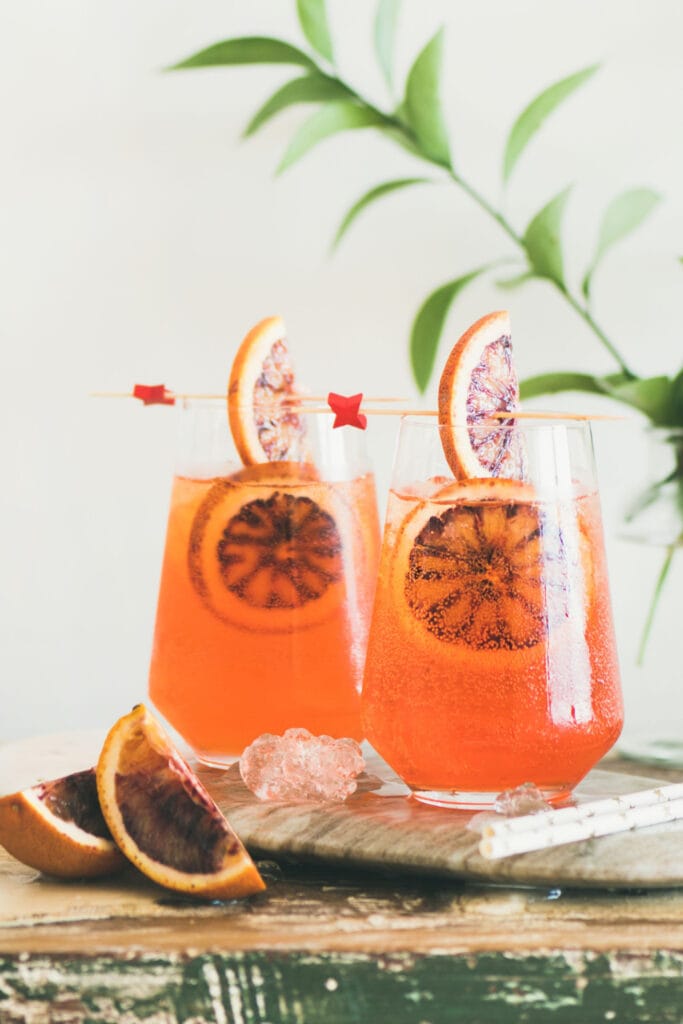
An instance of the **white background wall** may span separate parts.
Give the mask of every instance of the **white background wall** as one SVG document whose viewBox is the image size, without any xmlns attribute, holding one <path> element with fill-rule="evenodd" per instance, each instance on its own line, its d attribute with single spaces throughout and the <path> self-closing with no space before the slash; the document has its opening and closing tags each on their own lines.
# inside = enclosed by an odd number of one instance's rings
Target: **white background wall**
<svg viewBox="0 0 683 1024">
<path fill-rule="evenodd" d="M 0 651 L 0 741 L 32 733 L 106 725 L 144 695 L 172 465 L 173 411 L 88 398 L 89 390 L 128 390 L 135 381 L 166 384 L 180 390 L 222 389 L 235 346 L 251 323 L 276 310 L 285 315 L 301 378 L 314 388 L 414 395 L 405 346 L 410 322 L 422 298 L 435 286 L 507 250 L 500 232 L 454 188 L 418 189 L 389 198 L 366 215 L 332 259 L 326 248 L 343 212 L 368 186 L 420 170 L 393 146 L 362 132 L 327 143 L 280 179 L 272 173 L 304 111 L 289 111 L 249 143 L 238 140 L 247 118 L 292 69 L 258 67 L 162 75 L 160 68 L 222 37 L 270 33 L 301 43 L 292 3 L 283 0 L 182 2 L 178 0 L 4 1 L 0 9 L 0 94 L 3 108 L 0 171 L 0 331 L 2 335 L 2 595 Z M 510 187 L 507 210 L 518 227 L 564 185 L 576 182 L 566 224 L 569 275 L 576 283 L 593 248 L 598 217 L 611 197 L 631 184 L 656 187 L 666 198 L 648 224 L 610 256 L 596 283 L 596 313 L 641 373 L 670 372 L 680 367 L 683 230 L 683 150 L 681 138 L 683 5 L 677 0 L 580 0 L 562 5 L 541 0 L 405 1 L 397 64 L 404 74 L 417 51 L 442 22 L 447 25 L 447 102 L 456 159 L 463 172 L 497 202 L 502 148 L 508 128 L 527 101 L 550 82 L 599 59 L 601 73 L 555 115 L 521 160 Z M 484 281 L 462 298 L 448 325 L 451 342 L 477 316 L 504 303 L 511 307 L 520 374 L 572 367 L 598 372 L 613 369 L 593 338 L 548 286 L 538 282 L 505 297 Z M 656 559 L 615 539 L 621 503 L 643 453 L 639 424 L 600 427 L 597 437 L 622 661 L 630 666 L 646 597 L 656 573 Z M 385 103 L 370 44 L 373 4 L 362 0 L 329 0 L 340 65 L 346 76 Z M 672 699 L 683 717 L 683 689 L 677 684 L 661 697 L 626 673 L 629 719 L 672 718 Z M 379 465 L 391 459 L 391 430 L 385 420 L 368 437 Z M 681 630 L 672 598 L 659 632 Z"/>
</svg>

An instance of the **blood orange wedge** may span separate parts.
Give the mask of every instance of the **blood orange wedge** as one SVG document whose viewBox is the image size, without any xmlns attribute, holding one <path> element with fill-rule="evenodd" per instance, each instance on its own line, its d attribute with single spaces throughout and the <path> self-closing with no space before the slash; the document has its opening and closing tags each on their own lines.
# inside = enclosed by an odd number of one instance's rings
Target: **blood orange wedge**
<svg viewBox="0 0 683 1024">
<path fill-rule="evenodd" d="M 93 877 L 110 874 L 122 868 L 127 862 L 113 841 L 100 809 L 94 770 L 90 769 L 31 787 L 0 799 L 0 844 L 17 859 L 34 869 L 62 878 Z"/>
<path fill-rule="evenodd" d="M 551 515 L 536 498 L 533 487 L 507 479 L 482 478 L 449 485 L 410 512 L 399 535 L 396 563 L 408 613 L 424 633 L 443 643 L 463 645 L 475 651 L 524 651 L 546 640 L 549 631 L 565 622 L 574 605 L 579 583 L 583 592 L 592 578 L 587 540 L 578 526 L 553 507 Z"/>
<path fill-rule="evenodd" d="M 279 317 L 268 317 L 256 324 L 244 338 L 233 362 L 229 379 L 227 403 L 230 427 L 237 450 L 245 465 L 268 461 L 298 461 L 306 457 L 305 424 L 304 419 L 292 404 L 296 397 L 294 374 L 287 345 L 284 321 Z"/>
<path fill-rule="evenodd" d="M 298 630 L 322 621 L 338 607 L 344 596 L 341 520 L 346 523 L 353 513 L 329 485 L 312 481 L 313 471 L 304 463 L 305 473 L 297 475 L 289 463 L 277 463 L 266 473 L 264 467 L 248 481 L 242 477 L 257 467 L 249 467 L 234 477 L 217 479 L 198 508 L 191 528 L 188 557 L 189 576 L 196 591 L 209 610 L 223 621 L 254 631 L 275 632 Z M 284 474 L 281 467 L 290 467 Z"/>
<path fill-rule="evenodd" d="M 524 457 L 521 439 L 514 427 L 514 414 L 519 402 L 519 385 L 512 358 L 510 322 L 508 312 L 489 313 L 471 326 L 460 338 L 451 352 L 440 379 L 438 402 L 439 422 L 442 426 L 441 436 L 446 458 L 455 476 L 460 478 L 493 476 L 522 479 L 524 475 Z M 492 418 L 493 414 L 510 413 L 510 418 Z"/>
<path fill-rule="evenodd" d="M 208 793 L 176 750 L 158 723 L 143 705 L 139 705 L 114 725 L 106 738 L 96 769 L 99 798 L 104 816 L 120 849 L 137 868 L 154 881 L 170 889 L 203 898 L 224 899 L 246 896 L 265 889 L 263 880 L 240 840 Z"/>
</svg>

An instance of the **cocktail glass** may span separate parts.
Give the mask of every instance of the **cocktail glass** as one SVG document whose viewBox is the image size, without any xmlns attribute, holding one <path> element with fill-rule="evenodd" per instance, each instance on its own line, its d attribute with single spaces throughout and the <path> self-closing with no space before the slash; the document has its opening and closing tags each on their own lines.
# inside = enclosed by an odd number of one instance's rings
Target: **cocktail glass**
<svg viewBox="0 0 683 1024">
<path fill-rule="evenodd" d="M 448 426 L 414 419 L 402 423 L 390 492 L 362 695 L 362 718 L 365 736 L 423 803 L 472 808 L 492 806 L 501 791 L 529 782 L 535 784 L 549 802 L 561 801 L 615 742 L 622 728 L 623 713 L 590 427 L 584 423 L 548 422 L 500 427 L 501 440 L 513 429 L 524 480 L 491 477 L 455 481 L 443 455 L 442 432 L 467 431 L 474 450 L 492 429 Z"/>
<path fill-rule="evenodd" d="M 255 737 L 265 732 L 280 733 L 290 727 L 304 727 L 314 733 L 361 738 L 359 711 L 361 678 L 377 567 L 379 532 L 375 491 L 361 430 L 332 428 L 333 416 L 321 413 L 300 413 L 306 428 L 301 462 L 270 462 L 244 467 L 235 455 L 223 403 L 195 402 L 180 408 L 180 449 L 172 493 L 150 669 L 150 695 L 154 704 L 206 765 L 223 766 L 234 760 Z"/>
</svg>

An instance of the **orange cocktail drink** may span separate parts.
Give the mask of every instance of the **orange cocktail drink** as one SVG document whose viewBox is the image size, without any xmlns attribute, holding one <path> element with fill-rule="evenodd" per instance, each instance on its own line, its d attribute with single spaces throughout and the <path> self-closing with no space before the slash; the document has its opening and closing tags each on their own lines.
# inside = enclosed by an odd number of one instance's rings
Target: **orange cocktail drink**
<svg viewBox="0 0 683 1024">
<path fill-rule="evenodd" d="M 375 581 L 379 539 L 374 482 L 363 453 L 361 432 L 332 431 L 330 415 L 304 415 L 308 455 L 301 461 L 275 461 L 246 466 L 224 460 L 230 445 L 223 406 L 181 412 L 192 420 L 192 438 L 173 486 L 150 672 L 150 695 L 155 705 L 205 762 L 220 765 L 232 761 L 258 734 L 302 726 L 316 733 L 360 738 L 359 697 L 368 625 Z M 207 458 L 206 445 L 213 448 L 214 462 Z"/>
<path fill-rule="evenodd" d="M 500 791 L 531 781 L 552 801 L 564 798 L 618 738 L 623 715 L 600 516 L 588 426 L 551 423 L 495 427 L 503 449 L 516 452 L 515 479 L 494 476 L 456 479 L 443 454 L 459 431 L 467 432 L 463 443 L 481 451 L 476 427 L 445 427 L 423 421 L 403 423 L 388 510 L 364 680 L 363 725 L 367 738 L 422 801 L 473 807 L 490 805 Z M 515 430 L 514 443 L 504 435 Z"/>
<path fill-rule="evenodd" d="M 273 315 L 257 323 L 244 337 L 231 364 L 226 403 L 194 403 L 181 411 L 184 422 L 178 466 L 172 494 L 150 672 L 150 698 L 205 763 L 221 766 L 231 762 L 261 733 L 281 733 L 291 727 L 308 728 L 312 733 L 360 738 L 359 695 L 379 546 L 375 491 L 361 430 L 334 429 L 334 417 L 325 412 L 308 412 L 296 385 L 282 318 Z"/>
</svg>

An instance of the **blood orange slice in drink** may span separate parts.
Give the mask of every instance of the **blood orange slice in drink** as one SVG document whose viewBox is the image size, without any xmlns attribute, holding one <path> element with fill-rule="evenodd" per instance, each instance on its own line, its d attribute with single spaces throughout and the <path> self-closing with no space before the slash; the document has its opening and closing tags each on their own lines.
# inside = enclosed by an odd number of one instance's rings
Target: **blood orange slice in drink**
<svg viewBox="0 0 683 1024">
<path fill-rule="evenodd" d="M 191 528 L 188 558 L 190 578 L 194 588 L 211 612 L 223 621 L 257 631 L 274 632 L 298 630 L 324 620 L 344 598 L 342 536 L 346 526 L 356 527 L 353 512 L 329 485 L 312 481 L 313 470 L 297 477 L 290 464 L 278 463 L 268 472 L 261 471 L 248 481 L 242 478 L 251 468 L 215 482 L 198 508 Z"/>
<path fill-rule="evenodd" d="M 295 378 L 287 345 L 285 327 L 282 317 L 267 317 L 252 328 L 242 342 L 232 365 L 228 388 L 228 412 L 231 431 L 239 454 L 245 465 L 269 461 L 299 461 L 306 456 L 305 421 L 294 405 L 296 401 Z"/>
<path fill-rule="evenodd" d="M 265 885 L 245 848 L 214 801 L 176 750 L 158 723 L 143 705 L 139 705 L 114 725 L 106 738 L 96 769 L 98 793 L 103 814 L 120 849 L 137 868 L 154 881 L 170 889 L 204 898 L 225 899 L 246 896 L 263 890 Z"/>
<path fill-rule="evenodd" d="M 536 647 L 548 637 L 548 631 L 566 623 L 580 589 L 584 609 L 589 601 L 593 579 L 587 538 L 574 518 L 544 508 L 529 485 L 507 479 L 480 478 L 449 485 L 410 512 L 399 535 L 396 570 L 403 577 L 396 582 L 402 588 L 407 611 L 422 633 L 443 643 L 463 645 L 475 651 L 514 652 Z"/>
<path fill-rule="evenodd" d="M 63 878 L 93 877 L 110 874 L 122 868 L 127 862 L 113 841 L 100 809 L 94 770 L 89 769 L 31 787 L 0 799 L 0 844 L 19 861 L 39 871 Z"/>
<path fill-rule="evenodd" d="M 492 476 L 522 479 L 524 474 L 524 458 L 521 438 L 514 428 L 514 414 L 519 402 L 519 385 L 512 357 L 510 322 L 508 312 L 489 313 L 471 326 L 460 338 L 451 352 L 440 379 L 438 402 L 439 420 L 445 456 L 455 476 L 459 478 Z M 501 413 L 511 415 L 500 418 Z"/>
</svg>

